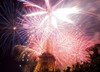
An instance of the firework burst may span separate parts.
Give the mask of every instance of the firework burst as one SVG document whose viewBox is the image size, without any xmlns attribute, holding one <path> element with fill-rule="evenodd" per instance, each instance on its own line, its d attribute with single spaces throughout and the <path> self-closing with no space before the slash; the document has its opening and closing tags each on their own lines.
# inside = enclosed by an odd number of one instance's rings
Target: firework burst
<svg viewBox="0 0 100 72">
<path fill-rule="evenodd" d="M 78 4 L 77 6 L 65 7 L 62 8 L 61 6 L 59 9 L 59 4 L 60 6 L 63 2 L 63 0 L 58 1 L 54 6 L 50 5 L 50 0 L 44 0 L 46 7 L 44 8 L 31 2 L 27 1 L 23 1 L 23 3 L 24 5 L 29 7 L 29 6 L 33 7 L 32 9 L 28 9 L 28 12 L 26 9 L 26 13 L 27 14 L 23 15 L 24 19 L 21 23 L 26 30 L 27 28 L 27 32 L 29 36 L 28 42 L 29 44 L 28 46 L 38 53 L 38 55 L 42 54 L 43 52 L 48 51 L 52 53 L 55 56 L 56 60 L 56 66 L 62 69 L 65 68 L 67 67 L 65 66 L 72 66 L 70 65 L 77 63 L 75 62 L 79 62 L 81 63 L 85 61 L 86 61 L 90 60 L 86 58 L 86 56 L 88 57 L 89 56 L 85 50 L 85 49 L 93 44 L 88 38 L 83 31 L 79 28 L 77 24 L 82 16 L 79 14 L 86 14 L 82 10 L 78 8 Z M 48 39 L 51 46 L 47 46 L 45 47 L 44 44 L 48 41 Z M 46 49 L 47 47 L 49 48 L 47 49 Z"/>
<path fill-rule="evenodd" d="M 89 12 L 84 11 L 84 9 L 80 9 L 79 4 L 78 6 L 77 1 L 70 2 L 68 1 L 71 5 L 68 7 L 64 6 L 62 7 L 58 7 L 63 4 L 65 3 L 62 3 L 67 1 L 61 0 L 57 2 L 57 3 L 52 6 L 50 0 L 44 0 L 46 7 L 44 5 L 43 7 L 35 4 L 35 3 L 29 1 L 23 0 L 25 1 L 19 0 L 22 1 L 24 5 L 29 7 L 33 7 L 33 8 L 26 10 L 26 14 L 23 15 L 24 21 L 23 19 L 21 23 L 26 30 L 27 28 L 27 32 L 29 36 L 28 43 L 29 48 L 30 48 L 37 52 L 38 54 L 39 55 L 46 51 L 47 50 L 52 53 L 55 57 L 56 59 L 56 63 L 57 67 L 61 68 L 62 69 L 67 67 L 65 66 L 72 66 L 70 65 L 77 63 L 75 62 L 79 62 L 81 63 L 89 60 L 85 57 L 88 56 L 89 56 L 85 50 L 85 49 L 93 44 L 93 43 L 79 27 L 80 21 L 82 18 L 83 14 L 85 14 L 95 16 L 96 14 Z M 46 49 L 44 46 L 44 44 L 48 41 L 48 39 L 51 46 L 45 46 L 49 48 L 50 49 Z M 80 2 L 79 0 L 78 3 Z"/>
<path fill-rule="evenodd" d="M 82 9 L 81 3 L 85 4 L 79 0 L 76 1 L 72 0 L 56 0 L 53 4 L 53 0 L 43 0 L 43 4 L 41 7 L 41 4 L 38 5 L 31 1 L 25 0 L 17 0 L 25 5 L 25 7 L 14 10 L 14 11 L 18 13 L 16 14 L 13 11 L 14 8 L 11 8 L 15 6 L 12 6 L 5 7 L 7 4 L 6 2 L 6 5 L 4 4 L 4 9 L 2 6 L 1 8 L 4 13 L 0 14 L 3 20 L 2 19 L 0 25 L 4 25 L 4 27 L 2 27 L 2 30 L 6 30 L 5 33 L 3 33 L 1 34 L 1 39 L 3 39 L 2 37 L 5 36 L 4 38 L 5 38 L 2 44 L 3 44 L 9 40 L 14 41 L 12 42 L 14 46 L 17 43 L 14 43 L 16 39 L 21 39 L 19 43 L 20 45 L 22 41 L 24 43 L 27 38 L 25 37 L 28 37 L 27 43 L 28 43 L 27 47 L 29 47 L 29 51 L 33 51 L 38 56 L 44 52 L 46 50 L 47 50 L 44 46 L 47 40 L 50 44 L 51 43 L 49 48 L 48 50 L 54 55 L 56 59 L 56 63 L 57 67 L 61 68 L 65 68 L 65 67 L 76 63 L 77 62 L 82 62 L 87 61 L 89 60 L 85 57 L 88 56 L 87 51 L 86 53 L 85 49 L 93 44 L 93 43 L 80 28 L 82 23 L 86 23 L 85 20 L 87 20 L 88 22 L 87 16 L 92 17 L 94 17 L 99 20 L 100 19 L 98 14 L 92 12 L 95 11 L 92 9 L 88 10 L 88 9 L 84 7 Z M 86 15 L 86 19 L 82 20 L 83 19 L 83 15 Z M 3 14 L 4 14 L 8 17 L 3 16 Z M 14 3 L 12 1 L 12 3 L 11 5 Z M 16 15 L 12 15 L 13 14 L 14 14 Z M 16 18 L 18 19 L 13 19 Z M 27 48 L 26 51 L 28 50 Z M 8 9 L 5 9 L 6 8 Z M 8 11 L 5 11 L 6 10 Z M 18 35 L 18 38 L 17 37 Z M 12 38 L 9 38 L 10 37 Z"/>
<path fill-rule="evenodd" d="M 25 31 L 23 28 L 22 29 L 20 24 L 18 24 L 17 14 L 18 15 L 16 12 L 16 3 L 17 1 L 8 0 L 7 2 L 7 0 L 3 0 L 2 2 L 1 0 L 0 7 L 0 49 L 2 49 L 2 54 L 8 53 L 8 51 L 11 51 L 9 53 L 13 53 L 14 48 L 16 44 L 24 44 L 24 41 L 27 39 L 25 35 Z M 24 33 L 24 37 L 23 35 Z"/>
</svg>

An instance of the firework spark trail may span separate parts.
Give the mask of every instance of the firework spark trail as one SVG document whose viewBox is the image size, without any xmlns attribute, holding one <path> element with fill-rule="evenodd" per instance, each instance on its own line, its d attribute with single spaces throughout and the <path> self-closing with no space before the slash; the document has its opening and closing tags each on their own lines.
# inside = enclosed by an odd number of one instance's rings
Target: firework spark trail
<svg viewBox="0 0 100 72">
<path fill-rule="evenodd" d="M 74 16 L 79 15 L 83 12 L 82 11 L 78 11 L 78 10 L 75 5 L 75 8 L 74 6 L 70 8 L 61 8 L 56 10 L 56 8 L 59 4 L 63 2 L 63 0 L 61 0 L 56 4 L 52 7 L 51 6 L 49 0 L 45 0 L 46 5 L 47 7 L 48 8 L 44 10 L 44 12 L 41 8 L 39 8 L 43 11 L 36 12 L 33 12 L 29 14 L 24 15 L 25 20 L 20 24 L 24 25 L 22 26 L 28 30 L 29 38 L 29 47 L 30 45 L 32 49 L 33 48 L 36 51 L 40 53 L 43 53 L 43 45 L 48 38 L 51 40 L 52 44 L 52 53 L 55 57 L 56 58 L 56 62 L 59 68 L 65 68 L 65 67 L 73 64 L 77 62 L 88 61 L 88 59 L 84 56 L 88 56 L 87 51 L 86 53 L 85 49 L 93 44 L 88 38 L 88 37 L 85 36 L 84 32 L 82 32 L 75 24 L 76 21 L 79 19 L 76 19 L 74 20 L 75 22 L 72 21 L 73 19 L 74 18 L 70 18 L 71 13 Z M 52 24 L 50 24 L 52 20 L 51 17 L 52 19 L 51 15 L 52 16 L 57 20 L 56 25 Z M 32 6 L 34 7 L 34 3 L 24 1 L 26 6 Z M 41 7 L 37 5 L 36 5 L 35 6 L 36 8 Z M 51 10 L 53 7 L 54 11 Z M 53 20 L 55 21 L 54 18 Z"/>
<path fill-rule="evenodd" d="M 54 10 L 59 4 L 60 4 L 64 1 L 62 0 L 58 1 L 53 7 Z"/>
<path fill-rule="evenodd" d="M 79 21 L 80 19 L 76 17 L 79 16 L 81 18 L 81 14 L 87 14 L 81 10 L 77 9 L 77 6 L 71 6 L 71 8 L 60 8 L 56 9 L 58 5 L 62 3 L 64 1 L 62 0 L 61 0 L 56 4 L 52 7 L 50 4 L 49 0 L 45 0 L 45 1 L 47 8 L 48 9 L 45 9 L 33 3 L 27 1 L 23 1 L 26 6 L 32 6 L 38 8 L 36 9 L 40 9 L 38 13 L 38 10 L 36 13 L 35 11 L 29 14 L 30 10 L 27 15 L 27 11 L 25 16 L 24 14 L 22 17 L 26 19 L 20 24 L 22 24 L 24 28 L 28 30 L 29 38 L 29 46 L 35 51 L 39 53 L 42 53 L 43 51 L 43 45 L 48 38 L 51 40 L 52 44 L 52 54 L 55 56 L 57 65 L 60 68 L 64 68 L 69 65 L 71 65 L 77 62 L 87 61 L 88 59 L 85 57 L 88 56 L 87 51 L 86 53 L 85 49 L 93 44 L 93 43 L 86 35 L 85 37 L 85 33 L 79 29 L 76 23 L 80 23 L 76 21 Z M 54 24 L 53 25 L 51 21 L 53 21 Z M 73 15 L 71 18 L 70 15 Z M 52 18 L 53 16 L 53 20 Z M 73 19 L 74 18 L 76 19 Z"/>
<path fill-rule="evenodd" d="M 25 3 L 22 4 L 25 4 L 27 6 L 32 6 L 38 8 L 42 10 L 46 10 L 45 9 L 35 4 L 25 0 L 18 0 Z"/>
<path fill-rule="evenodd" d="M 57 38 L 54 38 L 54 43 L 55 43 L 53 51 L 54 51 L 54 54 L 56 58 L 56 60 L 59 60 L 57 61 L 61 64 L 57 66 L 60 66 L 61 65 L 60 69 L 61 68 L 63 67 L 64 68 L 67 66 L 65 65 L 70 65 L 76 63 L 77 61 L 79 61 L 77 62 L 86 61 L 86 56 L 85 58 L 86 54 L 85 49 L 93 43 L 91 42 L 89 42 L 87 38 L 81 37 L 82 34 L 83 36 L 82 32 L 79 36 L 79 34 L 77 35 L 74 30 L 72 33 L 69 33 L 69 32 L 65 34 L 60 33 L 60 35 L 56 34 L 59 36 L 54 36 Z"/>
<path fill-rule="evenodd" d="M 0 48 L 2 48 L 2 55 L 6 54 L 9 50 L 10 51 L 9 54 L 12 53 L 13 53 L 15 45 L 18 44 L 24 44 L 22 43 L 26 40 L 25 33 L 24 29 L 20 27 L 22 25 L 17 24 L 17 18 L 16 17 L 17 13 L 16 12 L 15 1 L 9 0 L 2 0 L 4 1 L 0 1 L 0 42 L 1 40 L 0 44 Z M 24 33 L 24 37 L 23 35 Z M 22 37 L 24 38 L 21 38 Z"/>
<path fill-rule="evenodd" d="M 58 9 L 60 8 L 57 7 L 65 0 L 61 0 L 52 7 L 47 6 L 49 7 L 46 9 L 45 9 L 42 7 L 28 1 L 22 0 L 20 0 L 24 2 L 23 4 L 27 6 L 31 6 L 37 8 L 37 9 L 36 13 L 35 11 L 33 12 L 34 9 L 33 9 L 29 11 L 28 10 L 24 11 L 28 14 L 22 15 L 24 14 L 19 11 L 21 10 L 17 11 L 19 15 L 17 16 L 14 11 L 16 11 L 14 7 L 14 4 L 12 0 L 4 0 L 3 5 L 3 7 L 0 5 L 0 25 L 0 40 L 4 42 L 1 43 L 0 41 L 0 48 L 2 48 L 4 52 L 9 51 L 7 47 L 4 46 L 8 46 L 17 44 L 17 40 L 18 40 L 18 44 L 22 44 L 26 39 L 26 34 L 28 38 L 29 36 L 29 40 L 26 42 L 29 42 L 29 47 L 30 45 L 32 49 L 28 49 L 24 51 L 30 50 L 31 51 L 32 51 L 38 55 L 43 52 L 42 48 L 43 44 L 48 37 L 54 41 L 52 41 L 53 45 L 53 53 L 56 59 L 56 64 L 57 62 L 58 67 L 63 68 L 67 67 L 66 66 L 66 65 L 70 65 L 74 64 L 78 59 L 78 62 L 85 61 L 87 61 L 87 59 L 88 58 L 84 57 L 89 55 L 85 52 L 85 49 L 93 44 L 85 35 L 76 25 L 76 23 L 79 23 L 80 25 L 80 19 L 78 18 L 77 18 L 76 14 L 81 17 L 81 14 L 87 14 L 85 15 L 96 17 L 99 21 L 100 19 L 100 15 L 95 13 L 90 12 L 85 10 L 83 10 L 78 13 L 76 13 L 70 18 L 69 16 L 72 14 L 65 16 L 67 17 L 67 24 L 66 21 L 62 21 L 60 17 L 59 16 L 57 16 L 63 12 L 59 13 L 58 11 L 58 15 L 54 15 L 56 14 L 57 10 L 62 10 L 65 11 L 65 9 L 67 7 L 63 8 Z M 50 10 L 48 12 L 48 8 L 49 9 L 53 10 L 53 20 L 52 18 L 54 24 L 51 24 L 47 30 L 47 20 L 49 15 L 47 15 Z M 76 6 L 71 6 L 71 8 L 73 8 L 77 7 L 77 3 Z M 68 19 L 72 21 L 73 22 L 71 26 L 70 22 L 71 23 Z M 85 21 L 88 17 L 86 19 L 81 21 L 81 23 Z M 18 18 L 17 23 L 16 21 L 16 17 Z M 63 18 L 66 19 L 64 15 L 63 14 Z M 66 10 L 67 14 L 69 11 Z M 38 13 L 38 9 L 40 9 L 39 11 Z M 73 18 L 75 15 L 75 19 Z M 71 5 L 70 2 L 69 4 Z M 27 30 L 27 35 L 26 33 Z M 56 22 L 55 20 L 56 18 Z M 22 26 L 23 24 L 23 28 Z M 18 39 L 17 37 L 18 35 Z M 81 61 L 80 59 L 81 57 Z M 57 18 L 58 17 L 60 18 Z M 54 25 L 54 28 L 53 26 Z"/>
<path fill-rule="evenodd" d="M 13 3 L 11 7 L 11 5 L 9 6 L 6 1 L 3 1 L 3 5 L 0 5 L 0 10 L 3 12 L 0 12 L 0 24 L 2 28 L 3 29 L 0 29 L 0 36 L 1 34 L 0 39 L 1 40 L 4 42 L 0 43 L 0 48 L 4 49 L 3 50 L 3 55 L 6 51 L 11 50 L 7 48 L 6 50 L 4 46 L 8 44 L 9 46 L 10 44 L 14 45 L 14 41 L 15 37 L 14 35 L 15 31 L 15 27 L 14 24 L 15 26 L 14 21 L 14 17 L 13 19 L 14 14 L 11 12 L 14 12 L 14 8 Z M 13 2 L 10 1 L 9 3 L 11 4 Z M 12 37 L 12 40 L 9 39 Z M 8 15 L 9 13 L 9 17 Z M 8 6 L 10 7 L 7 7 Z M 2 27 L 2 26 L 3 26 L 4 27 Z M 4 40 L 3 41 L 3 39 L 4 39 Z M 9 42 L 9 40 L 10 40 L 10 41 Z"/>
</svg>

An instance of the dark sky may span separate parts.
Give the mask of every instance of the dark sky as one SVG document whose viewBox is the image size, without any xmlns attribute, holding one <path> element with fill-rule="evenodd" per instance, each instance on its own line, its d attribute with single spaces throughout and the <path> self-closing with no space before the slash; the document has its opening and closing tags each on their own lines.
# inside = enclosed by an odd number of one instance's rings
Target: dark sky
<svg viewBox="0 0 100 72">
<path fill-rule="evenodd" d="M 16 20 L 15 20 L 18 15 L 16 11 L 17 8 L 20 11 L 23 7 L 22 3 L 21 3 L 16 0 L 0 0 L 0 72 L 20 72 L 20 69 L 18 68 L 18 64 L 14 59 L 12 54 L 13 46 L 17 44 L 24 44 L 24 43 L 27 39 L 27 38 L 26 36 L 24 40 L 23 38 L 23 42 L 22 40 L 18 33 L 17 34 L 14 30 L 13 32 L 12 29 L 15 25 L 16 27 L 17 22 L 16 24 Z M 75 0 L 77 1 L 73 0 L 65 0 L 63 3 L 63 4 L 66 3 L 65 6 L 71 6 L 72 4 L 75 5 L 74 3 L 76 2 L 78 6 L 79 6 L 84 9 L 84 10 L 89 11 L 97 15 L 92 16 L 90 15 L 91 16 L 87 15 L 83 15 L 83 17 L 80 22 L 81 25 L 80 28 L 82 30 L 89 36 L 92 38 L 93 38 L 96 32 L 100 32 L 100 0 Z M 44 1 L 43 0 L 39 1 L 41 0 L 30 0 L 37 4 L 42 5 L 44 5 Z M 55 4 L 57 0 L 51 0 L 51 5 L 54 5 Z M 20 30 L 23 31 L 25 34 L 25 30 L 20 28 L 21 26 L 18 25 L 19 29 L 20 32 Z"/>
</svg>

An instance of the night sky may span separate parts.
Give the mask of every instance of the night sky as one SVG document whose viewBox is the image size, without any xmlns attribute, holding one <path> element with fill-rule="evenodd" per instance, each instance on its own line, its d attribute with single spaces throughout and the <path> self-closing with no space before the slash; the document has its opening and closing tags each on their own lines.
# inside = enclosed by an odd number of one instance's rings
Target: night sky
<svg viewBox="0 0 100 72">
<path fill-rule="evenodd" d="M 22 2 L 18 2 L 17 0 L 0 0 L 0 72 L 18 72 L 22 71 L 20 70 L 18 62 L 15 60 L 14 56 L 13 52 L 14 54 L 14 46 L 18 44 L 25 45 L 27 40 L 26 30 L 21 28 L 21 27 L 22 26 L 17 24 L 18 20 L 17 21 L 17 16 L 21 16 L 17 13 L 18 11 L 23 13 L 24 15 L 24 11 L 20 11 L 23 9 L 21 8 L 27 9 L 27 8 L 23 6 Z M 94 38 L 96 33 L 98 32 L 100 35 L 99 31 L 100 33 L 100 0 L 76 0 L 76 2 L 81 1 L 77 4 L 85 10 L 87 10 L 97 15 L 97 16 L 82 15 L 83 17 L 81 19 L 81 23 L 78 24 L 80 24 L 79 27 L 82 31 L 84 31 L 86 35 L 90 37 L 92 39 Z M 44 1 L 43 0 L 39 1 L 41 0 L 29 0 L 32 1 L 37 4 L 42 5 L 44 4 Z M 74 2 L 74 0 L 66 0 L 64 1 L 68 3 L 66 5 L 70 6 L 71 5 L 69 4 Z M 18 32 L 19 32 L 21 31 L 25 34 L 25 38 L 22 38 Z M 55 4 L 56 0 L 51 0 L 52 5 Z M 17 26 L 18 28 L 16 33 L 16 30 L 14 30 L 14 26 L 15 27 Z"/>
</svg>

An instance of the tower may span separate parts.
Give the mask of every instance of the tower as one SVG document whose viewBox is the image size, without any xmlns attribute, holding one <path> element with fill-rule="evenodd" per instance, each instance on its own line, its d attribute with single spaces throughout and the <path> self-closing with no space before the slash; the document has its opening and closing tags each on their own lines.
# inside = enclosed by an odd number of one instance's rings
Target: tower
<svg viewBox="0 0 100 72">
<path fill-rule="evenodd" d="M 55 59 L 53 55 L 47 52 L 45 53 L 43 53 L 43 54 L 39 56 L 39 60 L 34 71 L 35 72 L 55 72 Z"/>
<path fill-rule="evenodd" d="M 47 40 L 43 47 L 44 47 L 45 51 L 39 56 L 39 60 L 35 68 L 34 72 L 55 72 L 55 58 L 51 53 L 52 48 L 51 45 L 52 45 L 50 41 L 51 40 Z"/>
</svg>

